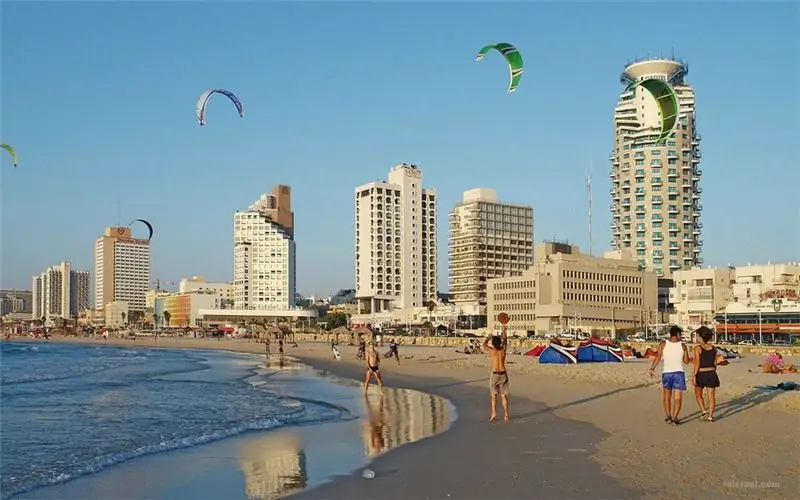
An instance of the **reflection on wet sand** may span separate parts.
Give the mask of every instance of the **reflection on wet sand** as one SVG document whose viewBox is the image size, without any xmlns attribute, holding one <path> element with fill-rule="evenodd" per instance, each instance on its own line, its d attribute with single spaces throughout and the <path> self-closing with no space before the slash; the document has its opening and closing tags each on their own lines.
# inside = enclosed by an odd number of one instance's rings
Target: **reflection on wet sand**
<svg viewBox="0 0 800 500">
<path fill-rule="evenodd" d="M 300 438 L 292 433 L 280 436 L 266 435 L 262 438 L 256 438 L 249 440 L 240 447 L 239 462 L 245 478 L 245 493 L 247 498 L 253 500 L 263 500 L 276 498 L 306 488 L 308 481 L 308 476 L 306 466 L 306 456 L 303 450 Z"/>
<path fill-rule="evenodd" d="M 365 396 L 364 403 L 367 417 L 364 426 L 365 453 L 369 457 L 374 457 L 395 447 L 435 435 L 447 429 L 451 423 L 451 416 L 445 399 L 412 390 L 384 388 L 385 394 Z"/>
</svg>

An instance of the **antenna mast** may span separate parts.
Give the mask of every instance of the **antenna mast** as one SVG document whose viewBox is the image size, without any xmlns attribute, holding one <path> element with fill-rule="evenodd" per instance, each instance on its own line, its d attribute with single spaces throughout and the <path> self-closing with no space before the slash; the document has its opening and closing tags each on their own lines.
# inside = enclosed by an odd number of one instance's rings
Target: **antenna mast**
<svg viewBox="0 0 800 500">
<path fill-rule="evenodd" d="M 588 212 L 588 235 L 589 255 L 592 255 L 592 238 L 593 234 L 592 227 L 592 214 L 593 210 L 592 203 L 592 176 L 591 172 L 592 168 L 591 161 L 590 166 L 585 178 L 586 182 L 586 189 Z"/>
</svg>

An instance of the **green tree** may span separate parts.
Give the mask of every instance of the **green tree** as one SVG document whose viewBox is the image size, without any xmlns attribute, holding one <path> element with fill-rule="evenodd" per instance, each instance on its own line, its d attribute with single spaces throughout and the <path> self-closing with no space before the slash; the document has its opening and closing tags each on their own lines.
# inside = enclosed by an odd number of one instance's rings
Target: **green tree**
<svg viewBox="0 0 800 500">
<path fill-rule="evenodd" d="M 171 313 L 168 311 L 164 311 L 163 316 L 165 324 L 168 328 L 170 325 Z"/>
<path fill-rule="evenodd" d="M 346 314 L 342 313 L 330 313 L 325 316 L 321 321 L 326 323 L 326 330 L 329 331 L 342 326 L 347 326 L 348 318 Z"/>
</svg>

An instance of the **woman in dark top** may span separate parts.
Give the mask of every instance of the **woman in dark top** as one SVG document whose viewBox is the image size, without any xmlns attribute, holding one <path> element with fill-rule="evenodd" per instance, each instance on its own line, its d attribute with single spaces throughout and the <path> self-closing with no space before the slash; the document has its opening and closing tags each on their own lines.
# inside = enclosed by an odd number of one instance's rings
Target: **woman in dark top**
<svg viewBox="0 0 800 500">
<path fill-rule="evenodd" d="M 694 367 L 692 380 L 695 387 L 695 395 L 697 403 L 701 411 L 701 420 L 712 422 L 716 403 L 715 398 L 715 390 L 721 385 L 716 371 L 717 361 L 717 353 L 716 348 L 711 342 L 714 336 L 712 331 L 706 327 L 701 327 L 696 332 L 700 339 L 700 344 L 695 346 L 693 359 Z M 705 388 L 708 393 L 708 411 L 706 411 L 706 406 L 703 392 Z"/>
</svg>

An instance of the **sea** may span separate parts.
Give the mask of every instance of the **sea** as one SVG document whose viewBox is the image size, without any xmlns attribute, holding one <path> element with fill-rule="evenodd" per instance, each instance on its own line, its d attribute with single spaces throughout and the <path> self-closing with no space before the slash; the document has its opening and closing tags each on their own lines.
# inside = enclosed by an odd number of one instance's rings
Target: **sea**
<svg viewBox="0 0 800 500">
<path fill-rule="evenodd" d="M 40 343 L 2 342 L 0 348 L 0 498 L 7 499 L 45 486 L 54 485 L 99 472 L 138 457 L 197 446 L 246 433 L 307 424 L 350 420 L 356 418 L 346 407 L 324 400 L 324 388 L 314 392 L 315 396 L 291 397 L 284 388 L 269 381 L 276 372 L 260 356 L 214 351 L 155 349 Z"/>
</svg>

